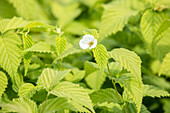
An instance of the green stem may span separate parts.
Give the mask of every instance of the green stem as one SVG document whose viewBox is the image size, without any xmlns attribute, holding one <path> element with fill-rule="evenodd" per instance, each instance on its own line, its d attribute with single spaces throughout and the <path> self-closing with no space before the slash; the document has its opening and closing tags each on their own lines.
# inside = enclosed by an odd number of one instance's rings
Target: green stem
<svg viewBox="0 0 170 113">
<path fill-rule="evenodd" d="M 112 83 L 116 92 L 117 95 L 120 101 L 121 103 L 122 101 L 122 100 L 119 94 L 117 89 L 116 84 L 113 80 L 112 78 Z M 107 66 L 110 77 L 111 75 L 112 77 L 110 69 L 108 63 Z M 126 106 L 125 106 L 121 109 L 123 109 L 125 113 L 127 113 L 126 108 Z"/>
<path fill-rule="evenodd" d="M 46 97 L 45 102 L 40 112 L 41 113 L 42 113 L 43 110 L 46 104 L 49 94 L 49 92 Z"/>
</svg>

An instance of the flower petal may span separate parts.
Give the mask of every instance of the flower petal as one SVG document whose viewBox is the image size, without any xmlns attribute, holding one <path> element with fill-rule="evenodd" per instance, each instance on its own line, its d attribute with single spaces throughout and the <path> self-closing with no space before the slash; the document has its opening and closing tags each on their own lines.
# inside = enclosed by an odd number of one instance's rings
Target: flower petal
<svg viewBox="0 0 170 113">
<path fill-rule="evenodd" d="M 97 44 L 97 39 L 94 39 L 93 43 L 94 41 L 94 43 L 89 49 L 95 48 Z"/>
<path fill-rule="evenodd" d="M 82 49 L 86 49 L 90 46 L 89 45 L 88 43 L 84 43 L 84 39 L 81 39 L 79 43 L 79 44 Z"/>
<path fill-rule="evenodd" d="M 94 41 L 94 36 L 92 35 L 85 35 L 84 34 L 83 39 L 89 43 L 89 42 Z"/>
</svg>

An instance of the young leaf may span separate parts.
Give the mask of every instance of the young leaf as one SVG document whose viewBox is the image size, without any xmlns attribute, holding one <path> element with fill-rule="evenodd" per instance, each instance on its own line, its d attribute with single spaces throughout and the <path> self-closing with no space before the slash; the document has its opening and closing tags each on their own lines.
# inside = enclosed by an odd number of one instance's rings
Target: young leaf
<svg viewBox="0 0 170 113">
<path fill-rule="evenodd" d="M 13 78 L 13 77 L 16 73 L 19 65 L 21 61 L 21 57 L 22 53 L 21 49 L 18 47 L 21 43 L 21 41 L 19 37 L 13 32 L 7 32 L 7 33 L 1 36 L 0 37 L 0 63 L 2 68 L 8 72 L 8 73 L 11 77 L 12 80 Z"/>
<path fill-rule="evenodd" d="M 99 32 L 100 34 L 100 40 L 104 39 L 104 38 L 113 33 L 115 34 L 117 32 L 123 30 L 124 26 L 128 23 L 129 17 L 131 17 L 131 16 L 136 14 L 137 12 L 133 10 L 128 7 L 122 7 L 122 3 L 126 1 L 125 0 L 121 0 L 119 1 L 115 1 L 110 4 L 105 6 L 104 8 L 104 12 L 102 16 L 102 19 Z"/>
<path fill-rule="evenodd" d="M 164 74 L 168 77 L 170 77 L 170 53 L 168 53 L 163 60 L 162 64 L 161 65 L 160 71 L 159 72 L 159 76 L 162 74 Z"/>
<path fill-rule="evenodd" d="M 24 32 L 22 36 L 23 40 L 24 50 L 29 48 L 33 45 L 33 41 L 31 36 L 29 34 L 25 33 Z M 28 67 L 31 61 L 32 56 L 32 52 L 25 52 L 24 55 L 24 62 L 25 70 L 25 74 L 24 75 L 26 76 L 28 69 Z"/>
<path fill-rule="evenodd" d="M 103 71 L 99 70 L 100 71 L 96 71 L 88 75 L 85 79 L 86 83 L 93 89 L 96 91 L 100 89 L 106 78 L 106 75 Z"/>
<path fill-rule="evenodd" d="M 34 86 L 34 85 L 30 83 L 26 83 L 24 84 L 19 88 L 19 92 L 18 93 L 19 97 L 26 97 L 31 98 L 36 92 L 37 91 L 41 89 L 43 87 L 39 86 Z"/>
<path fill-rule="evenodd" d="M 122 48 L 118 49 L 113 49 L 111 52 L 107 53 L 109 54 L 109 58 L 112 58 L 116 61 L 120 63 L 120 65 L 129 71 L 133 74 L 138 78 L 138 81 L 141 81 L 141 60 L 139 56 L 135 53 L 126 49 Z"/>
<path fill-rule="evenodd" d="M 0 71 L 0 87 L 1 85 L 0 90 L 0 100 L 1 102 L 1 97 L 7 87 L 8 81 L 7 77 L 6 77 L 5 73 L 4 73 Z"/>
<path fill-rule="evenodd" d="M 109 102 L 118 103 L 120 101 L 118 95 L 117 95 L 115 90 L 110 88 L 106 89 L 102 89 L 96 92 L 92 92 L 94 93 L 90 94 L 90 97 L 92 101 L 94 104 L 106 102 L 111 103 Z M 121 98 L 120 94 L 119 95 Z"/>
<path fill-rule="evenodd" d="M 109 65 L 110 71 L 112 76 L 114 76 L 114 77 L 122 71 L 122 67 L 119 62 L 111 62 Z M 106 68 L 105 71 L 107 74 L 111 74 L 108 72 L 108 68 Z"/>
<path fill-rule="evenodd" d="M 56 85 L 57 85 L 59 81 L 63 79 L 69 72 L 69 70 L 60 72 L 56 71 L 52 69 L 51 69 L 48 68 L 44 69 L 42 73 L 39 77 L 37 83 L 38 85 L 43 86 L 48 90 L 48 91 Z"/>
<path fill-rule="evenodd" d="M 79 112 L 88 112 L 88 110 L 77 104 L 67 98 L 59 97 L 58 97 L 54 99 L 48 99 L 44 108 L 42 112 L 40 113 L 52 113 L 59 110 L 63 110 L 65 109 L 74 111 Z M 39 113 L 41 112 L 39 111 L 41 111 L 43 107 L 45 102 L 44 102 L 41 104 L 40 105 L 38 109 Z"/>
<path fill-rule="evenodd" d="M 24 85 L 23 75 L 18 73 L 17 72 L 14 76 L 13 80 L 12 78 L 11 80 L 13 84 L 12 87 L 15 92 L 18 92 L 20 87 L 22 86 L 23 83 Z"/>
<path fill-rule="evenodd" d="M 79 104 L 84 106 L 91 110 L 93 113 L 94 111 L 93 106 L 89 96 L 86 90 L 81 87 L 77 84 L 75 84 L 68 82 L 59 82 L 50 92 L 50 93 L 55 95 L 59 97 L 65 97 L 69 98 L 74 101 L 75 101 Z"/>
<path fill-rule="evenodd" d="M 20 28 L 24 27 L 25 25 L 29 23 L 28 21 L 24 21 L 22 18 L 14 17 L 11 19 L 6 19 L 0 20 L 0 31 L 2 34 L 9 30 Z"/>
<path fill-rule="evenodd" d="M 149 96 L 154 98 L 155 97 L 161 97 L 170 96 L 170 94 L 166 91 L 154 86 L 150 85 L 144 85 L 144 90 L 143 95 L 145 96 Z"/>
<path fill-rule="evenodd" d="M 136 107 L 134 103 L 130 103 L 129 105 L 128 103 L 127 109 L 127 113 L 137 113 L 137 111 Z M 140 113 L 151 113 L 148 109 L 147 111 L 147 107 L 142 104 L 141 108 Z"/>
<path fill-rule="evenodd" d="M 93 50 L 93 53 L 98 66 L 99 66 L 100 69 L 104 70 L 107 64 L 108 60 L 108 54 L 106 48 L 102 45 L 101 44 L 97 45 Z"/>
<path fill-rule="evenodd" d="M 23 98 L 19 98 L 17 99 L 13 99 L 13 101 L 9 103 L 2 106 L 2 110 L 0 111 L 10 112 L 25 113 L 38 113 L 37 106 L 35 102 L 29 99 Z"/>
<path fill-rule="evenodd" d="M 31 47 L 25 50 L 25 52 L 29 52 L 27 51 L 34 52 L 47 53 L 53 53 L 54 51 L 54 50 L 53 46 L 45 42 L 39 42 L 35 44 Z"/>
<path fill-rule="evenodd" d="M 153 40 L 153 39 L 155 36 L 160 26 L 165 19 L 166 19 L 164 13 L 159 13 L 152 10 L 147 10 L 143 15 L 141 19 L 141 20 L 140 24 L 142 33 L 146 42 L 146 43 L 151 44 Z"/>
<path fill-rule="evenodd" d="M 137 79 L 133 74 L 129 73 L 127 73 L 120 75 L 119 78 L 115 78 L 115 81 L 121 85 L 121 87 L 125 87 L 123 88 L 128 91 L 128 93 L 132 98 L 136 105 L 138 113 L 140 112 L 142 102 L 143 96 L 143 84 L 139 83 Z"/>
<path fill-rule="evenodd" d="M 66 47 L 67 41 L 65 37 L 56 36 L 56 46 L 57 54 L 59 55 L 64 52 L 64 51 Z"/>
</svg>

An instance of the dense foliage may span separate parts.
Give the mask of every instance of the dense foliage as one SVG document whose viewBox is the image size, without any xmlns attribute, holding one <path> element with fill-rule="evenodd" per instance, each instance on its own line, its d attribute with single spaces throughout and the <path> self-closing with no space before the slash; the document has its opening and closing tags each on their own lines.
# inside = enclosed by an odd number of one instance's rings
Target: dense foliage
<svg viewBox="0 0 170 113">
<path fill-rule="evenodd" d="M 169 107 L 170 103 L 169 95 L 170 85 L 169 79 L 170 75 L 170 0 L 0 0 L 0 112 L 36 113 L 70 113 L 74 112 L 101 113 L 164 113 L 170 113 Z M 93 40 L 86 45 L 80 45 L 87 41 L 86 37 Z M 97 41 L 97 45 L 92 41 Z M 93 48 L 88 48 L 88 46 L 93 46 Z"/>
</svg>

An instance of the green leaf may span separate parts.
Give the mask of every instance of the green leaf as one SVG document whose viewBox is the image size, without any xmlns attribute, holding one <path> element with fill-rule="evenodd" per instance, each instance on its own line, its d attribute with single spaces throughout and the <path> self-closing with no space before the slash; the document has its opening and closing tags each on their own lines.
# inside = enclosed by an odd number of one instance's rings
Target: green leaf
<svg viewBox="0 0 170 113">
<path fill-rule="evenodd" d="M 164 33 L 170 26 L 170 20 L 165 20 L 160 26 L 156 33 L 155 37 L 153 38 L 155 38 Z"/>
<path fill-rule="evenodd" d="M 170 33 L 170 29 L 168 29 L 163 33 L 164 34 L 159 36 L 162 38 L 157 38 L 159 39 L 155 41 L 154 43 L 155 45 L 154 46 L 155 52 L 154 50 L 155 54 L 155 57 L 159 59 L 161 62 L 166 55 L 167 54 L 170 52 L 170 37 L 169 39 Z"/>
<path fill-rule="evenodd" d="M 51 45 L 45 42 L 39 42 L 35 44 L 31 47 L 25 50 L 25 52 L 30 52 L 28 51 L 33 52 L 47 53 L 53 53 L 54 51 L 54 47 Z"/>
<path fill-rule="evenodd" d="M 164 113 L 169 113 L 170 111 L 169 107 L 170 103 L 170 100 L 168 99 L 166 99 L 162 101 L 163 103 L 163 107 Z"/>
<path fill-rule="evenodd" d="M 81 87 L 77 84 L 75 84 L 68 82 L 59 82 L 56 87 L 53 88 L 50 92 L 50 93 L 55 95 L 59 97 L 65 97 L 69 98 L 74 101 L 81 105 L 86 107 L 92 111 L 93 112 L 94 112 L 92 103 L 88 94 L 86 90 Z"/>
<path fill-rule="evenodd" d="M 12 3 L 16 10 L 18 14 L 26 19 L 31 20 L 47 20 L 48 18 L 44 11 L 43 12 L 43 8 L 38 4 L 38 1 L 32 0 L 26 1 L 28 0 L 9 0 L 10 2 L 11 3 Z"/>
<path fill-rule="evenodd" d="M 52 113 L 56 111 L 67 109 L 68 110 L 83 112 L 88 112 L 88 110 L 77 104 L 67 98 L 59 97 L 52 99 L 48 99 L 44 108 L 42 112 L 40 113 Z M 41 103 L 43 104 L 40 104 L 39 109 L 38 107 L 39 113 L 41 111 L 43 106 L 45 102 Z"/>
<path fill-rule="evenodd" d="M 170 94 L 166 91 L 154 86 L 150 85 L 144 85 L 144 90 L 143 95 L 145 96 L 149 96 L 154 98 L 155 97 L 159 97 L 160 98 L 161 97 L 170 96 Z"/>
<path fill-rule="evenodd" d="M 69 70 L 64 71 L 60 72 L 56 71 L 52 69 L 47 68 L 45 69 L 44 69 L 42 73 L 39 77 L 37 83 L 38 85 L 43 86 L 49 91 L 50 90 L 56 85 L 60 82 L 59 81 L 63 79 L 69 72 Z"/>
<path fill-rule="evenodd" d="M 91 62 L 87 61 L 84 63 L 85 74 L 86 76 L 98 70 L 99 69 L 96 63 Z"/>
<path fill-rule="evenodd" d="M 13 78 L 13 77 L 16 73 L 19 65 L 21 61 L 21 57 L 22 53 L 21 48 L 20 50 L 19 45 L 21 45 L 21 41 L 19 37 L 13 32 L 7 32 L 7 33 L 1 36 L 0 37 L 0 63 L 2 68 L 8 72 L 8 73 L 11 77 L 12 80 Z"/>
<path fill-rule="evenodd" d="M 0 8 L 0 17 L 5 18 L 11 18 L 15 16 L 16 14 L 14 7 L 6 0 L 0 0 L 1 7 Z"/>
<path fill-rule="evenodd" d="M 67 41 L 65 37 L 56 36 L 56 46 L 57 54 L 59 55 L 64 52 L 64 51 L 66 47 Z"/>
<path fill-rule="evenodd" d="M 119 62 L 111 62 L 109 65 L 110 71 L 112 76 L 114 76 L 114 77 L 120 73 L 122 71 L 122 67 Z M 106 68 L 105 71 L 107 74 L 110 74 L 108 71 L 108 68 Z"/>
<path fill-rule="evenodd" d="M 38 86 L 34 86 L 34 85 L 30 83 L 26 83 L 24 84 L 19 88 L 19 92 L 18 93 L 19 97 L 26 97 L 31 98 L 36 92 L 37 91 L 41 89 L 43 87 Z"/>
<path fill-rule="evenodd" d="M 96 29 L 85 29 L 83 32 L 84 35 L 93 35 L 95 39 L 99 39 L 99 34 Z"/>
<path fill-rule="evenodd" d="M 69 44 L 69 45 L 67 45 L 66 50 L 55 59 L 54 62 L 57 62 L 59 59 L 62 59 L 68 56 L 68 55 L 71 55 L 76 53 L 80 53 L 80 52 L 86 52 L 83 50 L 77 47 L 77 46 L 73 46 Z M 68 47 L 69 46 L 69 47 Z"/>
<path fill-rule="evenodd" d="M 6 77 L 5 73 L 4 73 L 0 71 L 0 87 L 1 85 L 0 90 L 0 100 L 1 102 L 1 97 L 7 87 L 8 81 L 7 77 Z"/>
<path fill-rule="evenodd" d="M 23 83 L 24 85 L 23 75 L 18 73 L 17 73 L 13 76 L 15 77 L 11 80 L 13 84 L 12 87 L 15 92 L 18 92 L 20 87 L 22 86 Z"/>
<path fill-rule="evenodd" d="M 143 96 L 143 84 L 141 84 L 138 82 L 136 77 L 130 73 L 127 73 L 120 75 L 119 78 L 115 78 L 114 80 L 122 86 L 120 87 L 124 87 L 124 89 L 128 91 L 128 93 L 132 98 L 136 105 L 138 113 L 140 112 L 142 102 Z"/>
<path fill-rule="evenodd" d="M 81 12 L 80 8 L 77 7 L 79 7 L 79 3 L 76 2 L 71 4 L 65 5 L 61 4 L 58 2 L 54 2 L 51 7 L 53 15 L 58 19 L 58 24 L 62 26 L 65 26 L 77 17 Z"/>
<path fill-rule="evenodd" d="M 103 71 L 99 70 L 100 71 L 96 71 L 88 75 L 85 79 L 86 83 L 93 89 L 96 91 L 100 89 L 106 78 L 106 75 Z"/>
<path fill-rule="evenodd" d="M 13 99 L 13 101 L 9 103 L 2 106 L 2 110 L 0 111 L 10 112 L 25 113 L 38 113 L 37 106 L 35 102 L 29 99 L 23 98 L 19 98 L 17 99 Z"/>
<path fill-rule="evenodd" d="M 94 91 L 91 95 L 90 93 L 90 97 L 92 101 L 94 104 L 106 102 L 111 103 L 109 102 L 118 103 L 120 101 L 118 96 L 115 90 L 110 88 L 106 89 L 100 89 L 99 91 L 95 92 Z M 121 97 L 120 93 L 119 96 Z"/>
<path fill-rule="evenodd" d="M 24 32 L 22 36 L 23 40 L 24 50 L 29 48 L 33 45 L 33 41 L 31 36 L 29 34 L 25 33 Z M 25 52 L 24 55 L 24 62 L 25 70 L 25 74 L 24 75 L 26 76 L 28 69 L 28 67 L 31 62 L 32 54 L 34 53 L 30 52 Z"/>
<path fill-rule="evenodd" d="M 154 38 L 155 37 L 158 30 L 160 26 L 166 18 L 165 17 L 164 13 L 159 13 L 152 10 L 147 10 L 143 15 L 141 19 L 141 20 L 140 24 L 142 33 L 147 44 L 151 44 Z"/>
<path fill-rule="evenodd" d="M 66 76 L 65 77 L 66 80 L 70 82 L 77 82 L 81 81 L 84 77 L 85 76 L 85 72 L 83 69 L 83 71 L 76 68 L 71 70 L 73 71 L 72 72 L 73 74 L 70 73 Z"/>
<path fill-rule="evenodd" d="M 93 53 L 98 66 L 99 66 L 100 69 L 104 70 L 107 64 L 108 60 L 108 54 L 106 48 L 102 45 L 101 44 L 97 45 L 93 50 Z"/>
<path fill-rule="evenodd" d="M 23 30 L 34 28 L 49 28 L 54 29 L 56 27 L 48 25 L 41 22 L 36 21 L 38 22 L 31 22 L 25 26 Z"/>
<path fill-rule="evenodd" d="M 137 113 L 137 111 L 136 107 L 134 103 L 130 103 L 132 104 L 128 104 L 127 109 L 127 113 Z M 148 110 L 147 110 L 146 106 L 143 105 L 143 103 L 141 107 L 140 113 L 152 113 Z"/>
<path fill-rule="evenodd" d="M 168 77 L 170 77 L 170 53 L 168 53 L 163 60 L 162 64 L 161 65 L 160 71 L 159 72 L 159 76 L 162 74 L 164 74 Z"/>
<path fill-rule="evenodd" d="M 20 28 L 24 27 L 27 23 L 28 25 L 28 22 L 23 20 L 22 18 L 14 17 L 11 19 L 6 19 L 0 20 L 0 31 L 2 34 L 9 30 Z"/>
<path fill-rule="evenodd" d="M 111 2 L 111 4 L 106 5 L 104 8 L 104 12 L 102 16 L 102 19 L 99 32 L 100 36 L 100 40 L 104 39 L 104 38 L 113 33 L 114 34 L 119 31 L 122 31 L 125 25 L 128 23 L 129 17 L 131 17 L 131 16 L 136 14 L 138 12 L 136 11 L 135 11 L 126 6 L 126 7 L 123 6 L 127 4 L 121 4 L 126 1 L 128 0 L 120 0 L 118 1 Z"/>
<path fill-rule="evenodd" d="M 120 49 L 114 49 L 110 52 L 107 54 L 109 54 L 109 58 L 113 58 L 115 61 L 120 63 L 120 65 L 129 71 L 137 77 L 139 83 L 141 80 L 141 60 L 139 56 L 135 53 L 133 51 L 129 51 L 129 50 L 122 48 L 118 48 Z"/>
</svg>

